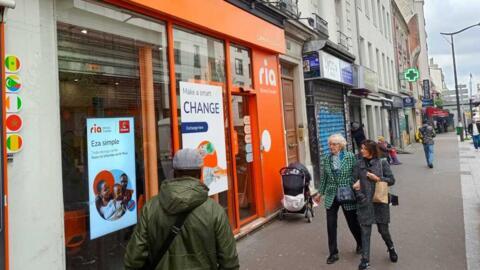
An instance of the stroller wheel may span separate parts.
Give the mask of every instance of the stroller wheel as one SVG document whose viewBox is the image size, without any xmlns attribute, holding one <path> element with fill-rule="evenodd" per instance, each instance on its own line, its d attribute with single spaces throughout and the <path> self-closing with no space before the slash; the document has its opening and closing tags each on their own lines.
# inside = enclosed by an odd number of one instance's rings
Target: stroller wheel
<svg viewBox="0 0 480 270">
<path fill-rule="evenodd" d="M 312 222 L 312 216 L 310 211 L 311 210 L 307 208 L 306 214 L 305 215 L 307 219 L 307 222 L 310 223 Z"/>
<path fill-rule="evenodd" d="M 280 211 L 278 216 L 279 220 L 283 220 L 284 218 L 284 209 L 280 210 Z"/>
</svg>

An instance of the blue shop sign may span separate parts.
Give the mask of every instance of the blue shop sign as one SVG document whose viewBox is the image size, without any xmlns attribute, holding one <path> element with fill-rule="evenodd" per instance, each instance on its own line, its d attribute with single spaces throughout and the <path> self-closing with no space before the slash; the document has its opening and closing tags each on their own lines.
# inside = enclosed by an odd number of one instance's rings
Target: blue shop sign
<svg viewBox="0 0 480 270">
<path fill-rule="evenodd" d="M 353 65 L 334 56 L 330 54 L 323 51 L 315 51 L 313 52 L 305 53 L 303 56 L 303 62 L 304 78 L 308 80 L 309 79 L 324 79 L 345 84 L 352 86 L 354 82 Z"/>
<path fill-rule="evenodd" d="M 415 98 L 411 97 L 404 97 L 403 100 L 404 106 L 405 108 L 409 107 L 411 108 L 415 107 L 415 102 L 416 104 Z"/>
<path fill-rule="evenodd" d="M 422 99 L 422 107 L 426 107 L 433 106 L 434 104 L 434 103 L 433 99 Z"/>
<path fill-rule="evenodd" d="M 318 50 L 313 52 L 309 52 L 304 54 L 303 57 L 303 66 L 304 78 L 306 79 L 315 78 L 319 78 L 320 76 L 320 63 Z"/>
</svg>

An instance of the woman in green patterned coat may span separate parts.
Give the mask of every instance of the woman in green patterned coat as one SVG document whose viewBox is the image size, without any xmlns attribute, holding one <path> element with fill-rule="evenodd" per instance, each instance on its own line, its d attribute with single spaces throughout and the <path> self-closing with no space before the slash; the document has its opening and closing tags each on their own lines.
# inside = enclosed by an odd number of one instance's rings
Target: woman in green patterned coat
<svg viewBox="0 0 480 270">
<path fill-rule="evenodd" d="M 317 203 L 321 201 L 321 196 L 324 196 L 324 204 L 326 209 L 327 221 L 328 242 L 330 255 L 327 259 L 327 264 L 334 264 L 339 258 L 337 244 L 337 225 L 338 213 L 340 206 L 342 209 L 350 230 L 357 244 L 356 250 L 357 254 L 361 253 L 361 230 L 358 221 L 356 211 L 356 202 L 340 204 L 336 198 L 338 187 L 350 187 L 354 184 L 352 175 L 356 160 L 353 153 L 346 151 L 346 139 L 340 134 L 335 134 L 330 136 L 328 141 L 330 153 L 322 157 L 323 172 L 318 195 L 314 199 Z"/>
</svg>

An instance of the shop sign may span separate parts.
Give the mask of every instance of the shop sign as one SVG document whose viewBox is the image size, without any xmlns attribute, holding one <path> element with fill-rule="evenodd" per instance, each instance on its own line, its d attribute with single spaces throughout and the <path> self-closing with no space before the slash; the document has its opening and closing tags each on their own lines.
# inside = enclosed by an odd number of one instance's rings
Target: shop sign
<svg viewBox="0 0 480 270">
<path fill-rule="evenodd" d="M 15 94 L 6 94 L 5 104 L 5 108 L 7 113 L 15 113 L 21 111 L 23 104 L 23 102 L 20 96 Z"/>
<path fill-rule="evenodd" d="M 354 81 L 353 70 L 353 65 L 334 56 L 330 54 L 323 51 L 315 51 L 303 54 L 303 59 L 304 79 L 325 79 L 349 85 L 353 85 Z"/>
<path fill-rule="evenodd" d="M 22 87 L 22 84 L 20 76 L 16 74 L 7 74 L 5 80 L 5 84 L 7 92 L 11 93 L 15 93 L 20 91 Z"/>
<path fill-rule="evenodd" d="M 426 98 L 422 99 L 422 107 L 426 107 L 433 106 L 434 104 L 434 103 L 433 99 L 424 99 Z"/>
<path fill-rule="evenodd" d="M 7 133 L 15 133 L 20 131 L 23 125 L 23 121 L 20 115 L 16 114 L 7 114 L 6 119 L 6 129 Z"/>
<path fill-rule="evenodd" d="M 17 153 L 21 151 L 23 147 L 23 139 L 21 135 L 19 134 L 7 134 L 6 145 L 8 155 L 9 154 Z"/>
<path fill-rule="evenodd" d="M 5 60 L 5 66 L 6 70 L 5 71 L 9 73 L 16 73 L 20 71 L 21 67 L 21 63 L 19 57 L 15 55 L 6 55 Z"/>
<path fill-rule="evenodd" d="M 428 79 L 424 79 L 426 80 L 423 80 L 422 89 L 423 87 L 423 95 L 424 99 L 431 99 L 430 86 L 430 81 Z"/>
<path fill-rule="evenodd" d="M 392 97 L 393 104 L 393 108 L 394 108 L 398 109 L 403 108 L 404 102 L 403 104 L 403 99 L 399 97 L 395 96 Z"/>
<path fill-rule="evenodd" d="M 403 107 L 406 108 L 411 108 L 415 107 L 415 103 L 416 104 L 415 98 L 411 97 L 404 97 L 403 100 Z"/>
<path fill-rule="evenodd" d="M 356 66 L 356 82 L 355 84 L 357 89 L 366 89 L 370 91 L 371 92 L 378 92 L 378 76 L 376 72 L 366 67 L 362 66 Z"/>
<path fill-rule="evenodd" d="M 420 76 L 420 74 L 417 68 L 411 67 L 413 68 L 408 68 L 408 69 L 404 71 L 404 79 L 408 81 L 409 82 L 416 82 Z"/>
<path fill-rule="evenodd" d="M 393 106 L 392 102 L 388 100 L 383 100 L 382 98 L 382 107 L 388 109 L 392 109 L 393 107 Z"/>
<path fill-rule="evenodd" d="M 309 52 L 304 54 L 303 57 L 303 66 L 304 78 L 306 79 L 315 78 L 319 78 L 320 76 L 320 63 L 318 50 L 313 52 Z"/>
<path fill-rule="evenodd" d="M 209 195 L 213 195 L 228 190 L 227 166 L 226 155 L 224 115 L 222 87 L 209 85 L 184 82 L 180 82 L 180 98 L 182 122 L 181 124 L 182 134 L 182 142 L 184 148 L 191 148 L 200 150 L 204 160 L 203 175 L 203 180 L 209 189 Z M 203 128 L 195 128 L 200 126 Z"/>
<path fill-rule="evenodd" d="M 90 222 L 90 238 L 94 239 L 102 236 L 136 224 L 137 220 L 136 201 L 136 181 L 134 123 L 134 117 L 124 117 L 120 118 L 87 118 L 87 148 L 88 174 Z"/>
</svg>

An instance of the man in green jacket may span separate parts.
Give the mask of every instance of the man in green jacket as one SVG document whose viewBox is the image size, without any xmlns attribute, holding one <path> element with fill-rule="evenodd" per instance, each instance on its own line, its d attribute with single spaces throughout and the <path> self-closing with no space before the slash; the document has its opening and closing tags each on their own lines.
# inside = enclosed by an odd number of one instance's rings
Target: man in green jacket
<svg viewBox="0 0 480 270">
<path fill-rule="evenodd" d="M 173 160 L 174 179 L 163 181 L 160 189 L 160 193 L 147 202 L 143 208 L 142 213 L 131 239 L 127 247 L 124 261 L 126 270 L 145 269 L 165 270 L 212 269 L 239 269 L 239 264 L 235 240 L 225 210 L 217 203 L 208 197 L 208 188 L 199 181 L 203 164 L 203 159 L 197 150 L 189 149 L 183 149 L 176 153 Z M 165 255 L 156 265 L 152 265 L 159 260 L 158 255 L 162 245 L 176 221 L 178 214 L 189 212 L 180 233 L 176 236 Z"/>
</svg>

